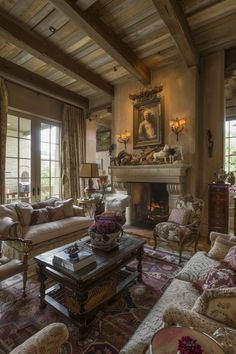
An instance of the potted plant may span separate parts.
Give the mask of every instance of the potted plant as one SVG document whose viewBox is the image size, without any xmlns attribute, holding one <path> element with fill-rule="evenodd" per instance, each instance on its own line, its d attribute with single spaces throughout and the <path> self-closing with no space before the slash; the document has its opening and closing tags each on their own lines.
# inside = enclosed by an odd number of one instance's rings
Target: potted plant
<svg viewBox="0 0 236 354">
<path fill-rule="evenodd" d="M 92 245 L 96 248 L 104 249 L 105 250 L 109 250 L 113 248 L 118 246 L 118 243 L 123 233 L 123 231 L 121 225 L 113 219 L 100 218 L 88 229 L 91 240 Z"/>
</svg>

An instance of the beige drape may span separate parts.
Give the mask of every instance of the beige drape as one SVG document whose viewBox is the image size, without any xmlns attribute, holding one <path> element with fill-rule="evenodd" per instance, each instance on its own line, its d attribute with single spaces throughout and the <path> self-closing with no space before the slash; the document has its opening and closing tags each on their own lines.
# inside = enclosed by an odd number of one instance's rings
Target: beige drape
<svg viewBox="0 0 236 354">
<path fill-rule="evenodd" d="M 6 145 L 7 127 L 7 123 L 8 101 L 8 95 L 4 79 L 0 78 L 0 204 L 3 204 L 5 201 L 5 169 L 6 149 Z"/>
<path fill-rule="evenodd" d="M 62 183 L 62 197 L 67 198 L 74 198 L 74 202 L 75 200 L 80 197 L 80 188 L 79 167 L 81 163 L 85 162 L 85 154 L 86 124 L 83 110 L 75 107 L 64 104 L 64 108 L 62 124 L 62 148 L 61 161 Z"/>
</svg>

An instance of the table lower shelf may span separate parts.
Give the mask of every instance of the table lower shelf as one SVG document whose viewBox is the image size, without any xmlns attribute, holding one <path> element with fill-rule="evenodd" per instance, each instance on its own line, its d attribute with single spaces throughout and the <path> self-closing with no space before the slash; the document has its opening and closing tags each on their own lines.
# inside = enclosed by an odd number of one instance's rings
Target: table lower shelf
<svg viewBox="0 0 236 354">
<path fill-rule="evenodd" d="M 44 302 L 50 305 L 55 309 L 80 327 L 82 321 L 85 328 L 89 324 L 96 314 L 104 305 L 125 288 L 135 282 L 139 273 L 136 269 L 128 267 L 120 270 L 111 275 L 111 277 L 105 280 L 101 286 L 101 284 L 89 290 L 88 300 L 81 307 L 81 303 L 72 291 L 73 290 L 67 288 L 60 284 L 56 284 L 47 289 L 45 293 Z"/>
</svg>

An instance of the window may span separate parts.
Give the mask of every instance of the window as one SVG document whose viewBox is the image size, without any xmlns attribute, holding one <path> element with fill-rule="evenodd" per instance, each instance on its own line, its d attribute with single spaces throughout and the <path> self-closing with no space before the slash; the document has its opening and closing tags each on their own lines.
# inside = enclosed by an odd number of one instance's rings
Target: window
<svg viewBox="0 0 236 354">
<path fill-rule="evenodd" d="M 225 125 L 225 171 L 227 172 L 231 172 L 236 171 L 236 116 L 234 120 L 234 118 L 232 119 L 226 120 Z"/>
<path fill-rule="evenodd" d="M 11 202 L 18 200 L 25 202 L 30 202 L 36 200 L 44 200 L 52 196 L 60 197 L 60 127 L 54 123 L 40 120 L 34 117 L 22 116 L 22 114 L 11 113 L 8 115 L 7 132 L 6 157 L 6 171 L 5 175 L 6 187 L 6 201 Z"/>
</svg>

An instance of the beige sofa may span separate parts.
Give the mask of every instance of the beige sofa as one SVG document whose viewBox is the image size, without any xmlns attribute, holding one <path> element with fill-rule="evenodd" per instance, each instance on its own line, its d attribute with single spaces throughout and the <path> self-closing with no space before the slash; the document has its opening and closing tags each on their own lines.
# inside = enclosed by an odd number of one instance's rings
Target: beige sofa
<svg viewBox="0 0 236 354">
<path fill-rule="evenodd" d="M 29 204 L 15 204 L 0 205 L 0 234 L 12 237 L 18 237 L 28 241 L 28 260 L 39 254 L 46 251 L 69 243 L 79 239 L 86 234 L 88 228 L 94 220 L 84 215 L 83 209 L 73 205 L 72 199 L 67 201 L 60 201 L 55 198 L 51 198 L 44 202 Z M 25 252 L 25 248 L 21 243 L 9 240 L 2 243 L 2 251 L 3 255 L 11 259 L 22 259 Z M 48 216 L 47 212 L 52 216 L 51 221 L 47 221 Z M 60 218 L 57 220 L 53 219 Z"/>
<path fill-rule="evenodd" d="M 225 325 L 206 316 L 195 311 L 196 304 L 207 302 L 205 290 L 201 296 L 199 292 L 193 285 L 193 282 L 197 280 L 201 274 L 203 274 L 212 268 L 220 264 L 220 261 L 207 256 L 206 252 L 197 252 L 177 275 L 175 278 L 158 301 L 130 339 L 120 352 L 122 354 L 141 354 L 150 342 L 153 336 L 157 330 L 164 326 L 164 321 L 166 325 L 176 324 L 189 327 L 194 327 L 201 331 L 202 331 L 211 335 L 220 327 L 225 327 Z M 233 299 L 233 306 L 236 306 L 236 288 L 231 288 L 234 294 Z M 212 232 L 211 235 L 212 245 L 219 234 Z M 231 235 L 225 235 L 221 234 L 222 237 L 229 239 Z M 235 337 L 236 331 L 232 329 L 230 329 L 233 333 L 233 337 Z M 236 342 L 235 344 L 235 354 L 236 352 Z M 229 292 L 228 288 L 225 292 Z"/>
</svg>

